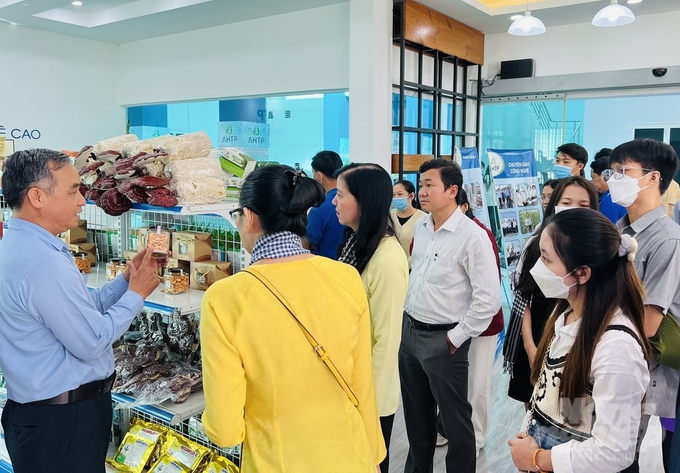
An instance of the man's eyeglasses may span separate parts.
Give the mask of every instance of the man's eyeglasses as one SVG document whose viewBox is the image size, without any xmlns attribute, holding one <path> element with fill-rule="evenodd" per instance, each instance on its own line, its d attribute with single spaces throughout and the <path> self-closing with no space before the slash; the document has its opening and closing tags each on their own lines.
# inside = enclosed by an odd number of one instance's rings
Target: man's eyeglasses
<svg viewBox="0 0 680 473">
<path fill-rule="evenodd" d="M 622 179 L 625 174 L 626 170 L 641 170 L 649 172 L 654 171 L 651 169 L 629 166 L 620 166 L 614 169 L 606 169 L 602 171 L 602 177 L 605 182 L 609 180 L 612 176 L 615 179 Z"/>
</svg>

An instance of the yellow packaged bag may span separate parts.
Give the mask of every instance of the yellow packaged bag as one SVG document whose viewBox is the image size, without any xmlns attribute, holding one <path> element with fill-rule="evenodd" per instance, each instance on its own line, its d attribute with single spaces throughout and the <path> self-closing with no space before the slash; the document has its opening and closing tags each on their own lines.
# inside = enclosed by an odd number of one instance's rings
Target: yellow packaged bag
<svg viewBox="0 0 680 473">
<path fill-rule="evenodd" d="M 169 460 L 175 461 L 188 470 L 193 472 L 210 453 L 210 449 L 194 442 L 175 432 L 169 430 L 166 434 L 166 440 L 162 450 L 161 456 L 159 460 L 151 469 L 152 473 L 160 462 L 168 463 Z"/>
<path fill-rule="evenodd" d="M 168 429 L 163 426 L 142 420 L 138 418 L 133 418 L 131 421 L 131 425 L 129 432 L 154 442 L 155 446 L 151 455 L 146 464 L 152 464 L 158 461 L 164 443 L 165 435 Z"/>
<path fill-rule="evenodd" d="M 207 465 L 203 473 L 239 473 L 239 468 L 232 462 L 228 459 L 224 457 L 215 454 Z"/>
<path fill-rule="evenodd" d="M 105 473 L 131 473 L 132 471 L 131 469 L 123 465 L 118 464 L 112 459 L 107 458 L 105 461 Z"/>
<path fill-rule="evenodd" d="M 151 470 L 149 470 L 149 473 L 190 473 L 190 470 L 186 468 L 181 464 L 168 456 L 163 456 L 159 461 L 155 463 Z"/>
<path fill-rule="evenodd" d="M 117 452 L 113 459 L 115 466 L 121 465 L 129 468 L 131 473 L 142 473 L 155 447 L 155 442 L 146 438 L 128 432 L 125 436 Z"/>
</svg>

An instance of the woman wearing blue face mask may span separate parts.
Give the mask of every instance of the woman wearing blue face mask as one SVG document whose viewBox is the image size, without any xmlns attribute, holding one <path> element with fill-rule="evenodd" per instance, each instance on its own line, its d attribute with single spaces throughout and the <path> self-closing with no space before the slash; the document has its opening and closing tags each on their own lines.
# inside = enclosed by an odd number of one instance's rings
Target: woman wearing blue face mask
<svg viewBox="0 0 680 473">
<path fill-rule="evenodd" d="M 402 180 L 395 183 L 393 187 L 392 211 L 391 215 L 398 239 L 406 254 L 410 266 L 411 255 L 410 254 L 410 249 L 413 238 L 414 224 L 426 213 L 419 209 L 415 196 L 415 186 L 409 180 Z"/>
<path fill-rule="evenodd" d="M 559 301 L 546 325 L 532 369 L 532 380 L 535 384 L 530 410 L 526 415 L 522 432 L 509 443 L 514 464 L 519 471 L 566 472 L 624 472 L 634 462 L 643 400 L 650 378 L 648 366 L 651 350 L 644 334 L 643 286 L 632 263 L 638 243 L 628 235 L 621 235 L 611 222 L 600 213 L 589 209 L 575 209 L 552 216 L 539 235 L 540 258 L 530 271 L 543 294 Z"/>
</svg>

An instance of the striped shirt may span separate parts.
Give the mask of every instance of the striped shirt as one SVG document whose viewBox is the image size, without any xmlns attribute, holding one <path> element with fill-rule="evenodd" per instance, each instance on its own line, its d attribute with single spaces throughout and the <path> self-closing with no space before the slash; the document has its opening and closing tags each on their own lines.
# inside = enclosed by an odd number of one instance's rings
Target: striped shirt
<svg viewBox="0 0 680 473">
<path fill-rule="evenodd" d="M 420 219 L 414 230 L 414 243 L 412 255 L 412 270 L 404 309 L 415 319 L 424 323 L 437 324 L 459 323 L 447 333 L 454 346 L 459 347 L 469 338 L 478 336 L 487 329 L 494 316 L 501 309 L 501 294 L 495 257 L 490 241 L 484 230 L 464 215 L 459 207 L 436 232 L 431 215 Z"/>
</svg>

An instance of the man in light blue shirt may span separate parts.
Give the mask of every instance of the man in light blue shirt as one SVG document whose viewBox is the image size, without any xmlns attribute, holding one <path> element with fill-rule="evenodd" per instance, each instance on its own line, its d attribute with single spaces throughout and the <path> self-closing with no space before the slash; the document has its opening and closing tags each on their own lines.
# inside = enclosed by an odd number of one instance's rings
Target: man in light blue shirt
<svg viewBox="0 0 680 473">
<path fill-rule="evenodd" d="M 66 246 L 56 235 L 76 226 L 85 200 L 79 191 L 80 181 L 78 172 L 65 155 L 51 150 L 38 149 L 17 152 L 6 159 L 2 179 L 3 196 L 14 214 L 0 246 L 0 368 L 7 382 L 8 400 L 2 414 L 6 443 L 15 473 L 56 470 L 83 473 L 103 473 L 112 414 L 110 390 L 115 377 L 112 345 L 127 329 L 132 320 L 142 309 L 144 300 L 159 285 L 155 271 L 162 262 L 151 260 L 151 252 L 142 251 L 129 265 L 129 269 L 99 290 L 90 293 L 86 286 L 86 276 L 79 273 Z"/>
</svg>

